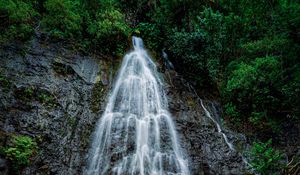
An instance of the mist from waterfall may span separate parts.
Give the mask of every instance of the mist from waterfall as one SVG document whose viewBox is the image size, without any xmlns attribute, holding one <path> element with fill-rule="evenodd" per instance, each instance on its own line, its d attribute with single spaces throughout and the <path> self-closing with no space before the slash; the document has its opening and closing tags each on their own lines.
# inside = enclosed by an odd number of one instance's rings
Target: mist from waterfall
<svg viewBox="0 0 300 175">
<path fill-rule="evenodd" d="M 137 175 L 154 175 L 172 174 L 189 175 L 188 163 L 187 159 L 182 152 L 177 136 L 175 127 L 168 109 L 167 100 L 163 88 L 163 84 L 158 76 L 157 67 L 145 50 L 141 38 L 133 37 L 133 42 L 134 50 L 124 56 L 122 65 L 110 96 L 105 110 L 97 125 L 89 155 L 89 159 L 84 174 L 90 175 L 109 174 L 124 175 L 128 174 Z"/>
</svg>

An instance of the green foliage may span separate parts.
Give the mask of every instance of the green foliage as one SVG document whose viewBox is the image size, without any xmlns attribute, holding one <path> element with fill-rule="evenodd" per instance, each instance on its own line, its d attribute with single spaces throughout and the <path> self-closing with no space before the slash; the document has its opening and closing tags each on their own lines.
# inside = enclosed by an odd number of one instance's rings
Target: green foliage
<svg viewBox="0 0 300 175">
<path fill-rule="evenodd" d="M 239 117 L 240 115 L 236 108 L 236 106 L 235 106 L 231 103 L 229 103 L 225 105 L 225 114 L 233 117 Z"/>
<path fill-rule="evenodd" d="M 226 114 L 226 116 L 230 116 L 232 121 L 234 121 L 234 125 L 239 126 L 241 125 L 241 117 L 240 117 L 241 115 L 234 104 L 231 103 L 233 102 L 230 102 L 224 105 L 225 116 Z"/>
<path fill-rule="evenodd" d="M 244 56 L 247 56 L 247 58 L 252 58 L 259 57 L 267 55 L 275 55 L 280 56 L 284 54 L 287 51 L 290 44 L 288 39 L 284 38 L 269 38 L 267 37 L 260 40 L 259 40 L 248 42 L 242 45 L 241 48 L 242 48 L 244 52 Z"/>
<path fill-rule="evenodd" d="M 266 143 L 260 142 L 254 142 L 252 147 L 249 153 L 250 158 L 250 162 L 249 162 L 254 169 L 259 173 L 263 175 L 276 174 L 280 174 L 278 173 L 283 167 L 283 166 L 280 161 L 282 157 L 281 153 L 277 150 L 276 150 L 271 147 L 272 141 L 272 139 L 269 139 Z"/>
<path fill-rule="evenodd" d="M 224 18 L 222 14 L 217 11 L 215 12 L 210 8 L 205 8 L 203 12 L 198 17 L 197 15 L 197 19 L 195 22 L 199 25 L 195 25 L 196 31 L 199 33 L 203 33 L 205 37 L 206 35 L 207 44 L 203 49 L 203 55 L 207 60 L 206 66 L 209 73 L 210 80 L 217 82 L 219 78 L 219 74 L 221 57 L 223 50 L 223 42 L 225 39 L 225 31 Z"/>
<path fill-rule="evenodd" d="M 130 28 L 128 26 L 125 21 L 124 15 L 116 8 L 112 6 L 113 7 L 107 7 L 96 12 L 95 17 L 96 15 L 95 19 L 91 19 L 89 23 L 88 24 L 87 32 L 92 36 L 93 36 L 92 42 L 98 46 L 103 52 L 108 53 L 112 51 L 124 50 L 126 46 L 126 39 L 130 32 Z M 117 54 L 116 52 L 113 54 Z M 118 41 L 120 42 L 115 42 Z"/>
<path fill-rule="evenodd" d="M 173 62 L 179 65 L 182 65 L 182 71 L 186 71 L 189 70 L 187 75 L 186 75 L 189 79 L 197 81 L 197 83 L 203 85 L 205 81 L 203 78 L 207 77 L 208 73 L 206 67 L 206 60 L 204 56 L 197 51 L 202 50 L 203 46 L 207 43 L 205 41 L 205 37 L 202 33 L 196 32 L 192 32 L 178 31 L 174 30 L 174 33 L 171 39 L 170 38 L 170 43 L 173 43 L 170 49 L 172 56 L 178 58 Z M 204 75 L 202 76 L 196 76 L 197 74 L 200 75 Z"/>
<path fill-rule="evenodd" d="M 55 99 L 51 94 L 43 92 L 42 92 L 37 96 L 39 97 L 37 97 L 40 102 L 44 104 L 51 103 L 53 103 Z"/>
<path fill-rule="evenodd" d="M 293 119 L 299 119 L 300 114 L 300 110 L 299 106 L 300 102 L 300 93 L 300 70 L 298 69 L 287 75 L 286 76 L 285 78 L 287 82 L 282 86 L 280 87 L 283 95 L 284 99 L 282 102 L 283 109 L 289 109 L 290 111 L 287 115 L 291 117 Z M 298 65 L 300 64 L 296 65 L 294 66 L 296 67 L 300 66 Z"/>
<path fill-rule="evenodd" d="M 127 38 L 131 31 L 130 27 L 126 24 L 123 12 L 117 7 L 119 3 L 117 0 L 102 0 L 98 1 L 92 0 L 85 1 L 79 0 L 46 0 L 42 1 L 14 0 L 0 0 L 0 18 L 4 22 L 0 29 L 0 42 L 4 42 L 11 39 L 26 40 L 32 36 L 34 27 L 35 28 L 44 33 L 52 39 L 62 39 L 72 41 L 78 41 L 76 46 L 86 51 L 91 49 L 96 50 L 100 50 L 106 54 L 111 53 L 114 55 L 123 53 L 127 45 Z M 42 18 L 35 18 L 39 16 Z"/>
<path fill-rule="evenodd" d="M 28 98 L 31 98 L 33 96 L 35 88 L 31 86 L 26 88 L 25 88 L 24 92 L 24 96 Z"/>
<path fill-rule="evenodd" d="M 5 76 L 1 74 L 1 70 L 0 73 L 0 86 L 3 90 L 4 92 L 8 92 L 11 84 L 7 77 L 5 77 Z"/>
<path fill-rule="evenodd" d="M 151 49 L 152 50 L 160 51 L 161 47 L 162 49 L 163 40 L 161 36 L 161 34 L 159 28 L 157 24 L 153 23 L 141 22 L 143 23 L 139 23 L 137 27 L 135 28 L 134 32 L 142 37 L 146 44 L 147 44 L 147 48 Z"/>
<path fill-rule="evenodd" d="M 50 35 L 56 38 L 74 38 L 79 37 L 77 36 L 81 34 L 81 24 L 82 20 L 78 10 L 79 8 L 79 1 L 63 0 L 47 0 L 44 4 L 44 6 L 46 10 L 46 14 L 43 18 L 41 22 L 46 31 L 50 32 Z"/>
<path fill-rule="evenodd" d="M 238 111 L 249 111 L 251 115 L 244 114 L 243 116 L 249 119 L 250 122 L 257 127 L 261 128 L 265 126 L 272 127 L 271 122 L 273 125 L 274 120 L 276 119 L 276 115 L 275 111 L 280 107 L 280 99 L 282 96 L 280 88 L 282 85 L 281 76 L 282 72 L 281 68 L 281 64 L 278 58 L 274 57 L 265 57 L 263 58 L 257 58 L 251 62 L 247 63 L 241 62 L 233 71 L 227 82 L 223 95 L 226 100 L 229 101 L 237 107 Z M 226 113 L 231 117 L 235 118 L 237 116 L 233 113 Z"/>
<path fill-rule="evenodd" d="M 23 40 L 29 39 L 33 33 L 33 29 L 34 19 L 38 14 L 33 7 L 32 3 L 24 0 L 0 0 L 0 17 L 1 21 L 0 32 L 0 42 L 2 42 L 14 39 Z"/>
<path fill-rule="evenodd" d="M 191 22 L 192 30 L 188 32 L 189 31 L 184 30 L 178 31 L 178 29 L 173 29 L 173 34 L 170 38 L 169 43 L 171 45 L 170 50 L 173 56 L 177 58 L 175 61 L 182 66 L 183 66 L 183 70 L 188 69 L 191 74 L 189 78 L 198 82 L 198 85 L 202 85 L 206 84 L 210 85 L 215 83 L 220 79 L 219 75 L 221 56 L 223 49 L 222 42 L 225 36 L 224 33 L 223 16 L 219 12 L 215 12 L 210 8 L 205 8 L 203 12 L 198 15 L 195 20 Z M 201 75 L 201 77 L 197 75 Z"/>
<path fill-rule="evenodd" d="M 29 104 L 34 101 L 37 101 L 44 105 L 45 105 L 48 107 L 54 107 L 57 105 L 55 96 L 51 94 L 51 93 L 47 91 L 34 86 L 30 86 L 28 87 L 20 88 L 16 90 L 14 94 L 16 98 L 17 99 L 21 101 L 21 102 L 25 104 Z"/>
<path fill-rule="evenodd" d="M 37 145 L 35 141 L 33 141 L 30 137 L 26 136 L 14 136 L 12 139 L 12 144 L 8 147 L 4 148 L 3 152 L 4 152 L 6 159 L 10 160 L 15 170 L 19 172 L 20 168 L 27 166 L 30 164 L 30 158 L 32 158 L 35 154 L 37 149 Z"/>
<path fill-rule="evenodd" d="M 95 21 L 89 25 L 88 31 L 89 33 L 95 35 L 97 39 L 102 39 L 106 37 L 116 35 L 123 34 L 127 35 L 129 32 L 129 31 L 128 27 L 124 21 L 124 17 L 122 13 L 116 9 L 110 9 L 96 13 L 96 21 Z"/>
<path fill-rule="evenodd" d="M 172 34 L 172 30 L 177 27 L 178 28 L 188 31 L 192 28 L 192 24 L 191 22 L 202 10 L 203 5 L 207 4 L 209 1 L 207 0 L 203 1 L 181 0 L 160 0 L 159 3 L 154 3 L 154 12 L 148 14 L 151 15 L 153 21 L 154 21 L 161 26 L 167 36 Z"/>
</svg>

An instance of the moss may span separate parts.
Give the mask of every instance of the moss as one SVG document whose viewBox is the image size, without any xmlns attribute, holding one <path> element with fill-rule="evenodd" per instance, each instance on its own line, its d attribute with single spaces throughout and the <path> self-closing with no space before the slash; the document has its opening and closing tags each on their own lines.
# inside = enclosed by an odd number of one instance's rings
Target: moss
<svg viewBox="0 0 300 175">
<path fill-rule="evenodd" d="M 105 92 L 106 94 L 107 87 L 104 86 L 101 81 L 103 77 L 102 76 L 102 75 L 104 71 L 107 76 L 109 72 L 109 70 L 108 61 L 100 60 L 99 59 L 98 63 L 101 70 L 99 72 L 96 81 L 92 90 L 92 96 L 90 104 L 90 109 L 93 113 L 97 113 L 99 112 L 101 107 L 101 103 L 103 99 Z"/>
<path fill-rule="evenodd" d="M 68 75 L 74 75 L 75 73 L 75 72 L 72 68 L 71 66 L 64 64 L 63 64 L 59 62 L 54 62 L 52 65 L 53 70 L 59 75 L 67 76 Z"/>
<path fill-rule="evenodd" d="M 85 127 L 87 128 L 83 130 L 81 130 L 80 137 L 80 146 L 85 149 L 86 147 L 87 149 L 90 144 L 92 131 L 94 130 L 92 126 L 88 125 L 90 126 Z"/>
<path fill-rule="evenodd" d="M 0 73 L 0 87 L 3 91 L 4 92 L 9 92 L 11 85 L 11 83 L 6 76 L 2 75 L 1 71 Z"/>
<path fill-rule="evenodd" d="M 101 102 L 103 97 L 105 93 L 103 92 L 105 92 L 105 88 L 102 84 L 101 81 L 98 81 L 94 86 L 92 90 L 92 98 L 90 106 L 90 110 L 95 113 L 99 112 L 101 106 Z"/>
<path fill-rule="evenodd" d="M 23 102 L 27 102 L 32 100 L 34 99 L 35 87 L 31 86 L 27 86 L 29 87 L 22 87 L 15 90 L 14 95 L 17 99 L 23 101 Z"/>
<path fill-rule="evenodd" d="M 197 107 L 197 103 L 192 97 L 188 96 L 187 99 L 188 106 L 189 106 L 193 109 Z"/>
<path fill-rule="evenodd" d="M 74 127 L 76 124 L 76 118 L 74 117 L 68 116 L 67 122 L 69 126 Z"/>
<path fill-rule="evenodd" d="M 40 90 L 38 94 L 37 95 L 37 99 L 40 103 L 49 105 L 53 107 L 55 107 L 56 106 L 55 99 L 54 95 L 53 95 L 47 91 Z"/>
<path fill-rule="evenodd" d="M 104 59 L 98 61 L 99 66 L 101 69 L 97 77 L 96 82 L 92 90 L 92 96 L 90 105 L 90 109 L 93 113 L 97 113 L 100 111 L 101 107 L 101 102 L 103 102 L 105 97 L 106 97 L 107 91 L 109 86 L 105 84 L 105 85 L 101 82 L 103 81 L 102 79 L 104 74 L 107 75 L 107 80 L 111 82 L 110 77 L 111 75 L 114 79 L 117 75 L 117 73 L 120 67 L 121 61 L 121 57 L 119 60 L 118 58 L 114 59 L 111 57 Z"/>
<path fill-rule="evenodd" d="M 15 98 L 19 100 L 20 102 L 25 104 L 27 105 L 34 101 L 37 101 L 47 107 L 52 108 L 53 108 L 59 105 L 58 104 L 54 95 L 49 92 L 48 91 L 35 86 L 29 86 L 25 87 L 22 87 L 15 90 L 14 94 Z"/>
</svg>

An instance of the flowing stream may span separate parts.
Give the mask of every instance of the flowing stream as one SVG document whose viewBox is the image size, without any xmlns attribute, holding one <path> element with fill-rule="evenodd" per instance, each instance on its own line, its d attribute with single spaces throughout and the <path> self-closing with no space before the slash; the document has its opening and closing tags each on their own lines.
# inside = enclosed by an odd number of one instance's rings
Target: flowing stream
<svg viewBox="0 0 300 175">
<path fill-rule="evenodd" d="M 125 55 L 120 71 L 111 93 L 105 110 L 98 123 L 89 154 L 89 159 L 86 171 L 83 173 L 89 175 L 110 174 L 125 175 L 129 174 L 134 175 L 155 175 L 172 174 L 188 175 L 189 173 L 187 158 L 183 155 L 172 118 L 168 110 L 167 100 L 163 88 L 163 84 L 158 76 L 157 67 L 144 49 L 142 40 L 137 37 L 133 37 L 133 42 L 134 50 Z"/>
</svg>

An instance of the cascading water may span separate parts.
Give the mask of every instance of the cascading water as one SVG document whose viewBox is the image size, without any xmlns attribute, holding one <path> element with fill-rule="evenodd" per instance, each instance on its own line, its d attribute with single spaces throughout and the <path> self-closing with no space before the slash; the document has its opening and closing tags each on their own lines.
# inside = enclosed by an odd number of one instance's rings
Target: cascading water
<svg viewBox="0 0 300 175">
<path fill-rule="evenodd" d="M 204 109 L 205 115 L 213 121 L 213 122 L 217 127 L 218 132 L 221 133 L 224 139 L 226 144 L 227 144 L 230 149 L 235 151 L 234 147 L 232 143 L 228 141 L 228 137 L 227 136 L 223 131 L 221 128 L 220 124 L 212 117 L 210 113 L 205 107 L 203 104 L 202 98 L 201 100 L 200 98 L 200 103 L 203 109 Z"/>
<path fill-rule="evenodd" d="M 175 127 L 168 111 L 167 101 L 163 89 L 162 83 L 159 79 L 156 66 L 144 49 L 142 39 L 133 36 L 133 42 L 134 50 L 125 56 L 116 82 L 113 89 L 104 113 L 99 122 L 93 139 L 93 143 L 89 153 L 89 159 L 86 171 L 84 173 L 88 175 L 110 174 L 127 175 L 125 174 L 142 175 L 147 175 L 178 174 L 185 175 L 189 174 L 188 161 L 184 158 L 176 133 Z"/>
</svg>

